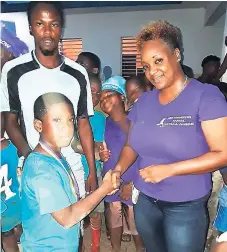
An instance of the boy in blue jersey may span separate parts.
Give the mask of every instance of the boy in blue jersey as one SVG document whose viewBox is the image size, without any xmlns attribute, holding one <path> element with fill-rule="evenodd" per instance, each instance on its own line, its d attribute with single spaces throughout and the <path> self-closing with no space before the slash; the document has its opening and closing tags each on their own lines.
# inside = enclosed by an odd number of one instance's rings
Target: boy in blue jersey
<svg viewBox="0 0 227 252">
<path fill-rule="evenodd" d="M 94 209 L 106 194 L 110 193 L 115 189 L 113 185 L 110 172 L 103 180 L 103 184 L 89 196 L 82 200 L 78 201 L 78 186 L 71 170 L 66 161 L 61 154 L 61 148 L 69 145 L 74 135 L 74 114 L 73 106 L 70 100 L 62 94 L 56 93 L 47 93 L 38 97 L 34 105 L 34 127 L 40 134 L 40 139 L 39 143 L 34 150 L 28 157 L 25 162 L 22 177 L 22 225 L 24 230 L 21 240 L 24 252 L 33 251 L 33 252 L 58 251 L 77 252 L 79 247 L 80 225 L 80 221 Z"/>
<path fill-rule="evenodd" d="M 104 115 L 100 112 L 94 109 L 94 114 L 95 115 L 89 118 L 95 142 L 96 172 L 99 184 L 101 184 L 102 179 L 101 175 L 102 163 L 97 153 L 99 152 L 100 145 L 103 143 L 104 139 L 105 123 L 106 119 Z M 97 207 L 90 215 L 90 219 L 92 234 L 92 243 L 91 252 L 98 252 L 100 249 L 101 224 L 101 213 L 104 212 L 104 204 L 102 201 Z M 89 78 L 91 87 L 93 106 L 95 108 L 98 104 L 100 100 L 101 88 L 101 81 L 97 74 L 92 73 L 88 73 Z M 84 168 L 85 176 L 85 180 L 89 177 L 89 169 L 87 161 L 83 153 L 82 148 L 80 152 L 82 155 L 82 163 Z M 76 146 L 75 140 L 72 143 L 72 147 L 75 151 L 81 147 Z"/>
<path fill-rule="evenodd" d="M 19 191 L 19 185 L 17 177 L 18 159 L 17 150 L 10 140 L 4 137 L 5 132 L 4 115 L 5 113 L 1 112 L 1 140 L 0 153 L 1 157 L 0 161 L 1 163 L 0 175 L 1 207 L 1 222 L 2 246 L 5 252 L 15 252 L 20 250 L 17 244 L 17 240 L 18 240 L 22 231 L 20 226 L 21 218 L 21 205 Z M 16 37 L 9 31 L 5 27 L 3 22 L 0 23 L 1 35 L 1 71 L 5 63 L 19 56 L 24 53 L 28 52 L 28 48 L 26 44 Z"/>
</svg>

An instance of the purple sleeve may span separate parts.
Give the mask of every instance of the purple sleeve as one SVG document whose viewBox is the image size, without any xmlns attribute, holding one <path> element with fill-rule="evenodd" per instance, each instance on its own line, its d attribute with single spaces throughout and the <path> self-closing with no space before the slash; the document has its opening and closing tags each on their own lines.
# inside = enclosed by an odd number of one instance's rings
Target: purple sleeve
<svg viewBox="0 0 227 252">
<path fill-rule="evenodd" d="M 138 104 L 135 104 L 132 109 L 129 113 L 128 116 L 127 116 L 130 121 L 134 123 L 136 120 L 136 116 L 137 112 L 136 105 Z"/>
<path fill-rule="evenodd" d="M 212 85 L 208 84 L 203 85 L 207 85 L 205 90 L 201 96 L 200 100 L 199 109 L 199 121 L 214 120 L 223 117 L 227 117 L 227 103 L 224 96 L 218 88 Z"/>
<path fill-rule="evenodd" d="M 134 105 L 132 109 L 129 113 L 127 117 L 128 117 L 128 118 L 131 122 L 135 123 L 137 120 L 138 110 L 139 112 L 142 107 L 143 107 L 142 103 L 143 104 L 147 94 L 147 92 L 144 92 L 139 98 L 139 99 Z"/>
</svg>

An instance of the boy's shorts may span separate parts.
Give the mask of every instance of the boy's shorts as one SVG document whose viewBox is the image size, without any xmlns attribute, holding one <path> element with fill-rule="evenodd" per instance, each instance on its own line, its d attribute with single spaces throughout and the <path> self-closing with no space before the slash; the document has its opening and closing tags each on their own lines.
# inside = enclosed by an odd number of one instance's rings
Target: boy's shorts
<svg viewBox="0 0 227 252">
<path fill-rule="evenodd" d="M 135 223 L 133 208 L 133 206 L 127 205 L 119 201 L 115 201 L 117 202 L 105 202 L 105 215 L 107 222 L 108 227 L 110 228 L 114 228 L 123 227 L 123 230 L 125 234 L 135 235 L 139 235 L 138 234 Z"/>
</svg>

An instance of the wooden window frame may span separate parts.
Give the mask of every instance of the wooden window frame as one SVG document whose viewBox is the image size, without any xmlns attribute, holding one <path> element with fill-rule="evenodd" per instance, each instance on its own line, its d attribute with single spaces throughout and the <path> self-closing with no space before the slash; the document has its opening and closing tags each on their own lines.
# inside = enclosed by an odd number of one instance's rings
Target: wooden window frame
<svg viewBox="0 0 227 252">
<path fill-rule="evenodd" d="M 83 47 L 83 43 L 82 38 L 63 38 L 59 43 L 59 52 L 65 56 L 75 61 L 77 60 L 77 56 L 82 52 Z"/>
</svg>

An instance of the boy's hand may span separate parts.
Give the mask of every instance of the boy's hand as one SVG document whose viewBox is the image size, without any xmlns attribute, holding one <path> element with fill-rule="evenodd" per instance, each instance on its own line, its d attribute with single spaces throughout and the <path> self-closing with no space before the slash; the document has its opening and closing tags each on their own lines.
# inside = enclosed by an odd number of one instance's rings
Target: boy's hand
<svg viewBox="0 0 227 252">
<path fill-rule="evenodd" d="M 99 150 L 99 154 L 100 158 L 103 162 L 107 162 L 109 160 L 110 156 L 110 149 L 109 151 L 105 142 L 104 142 L 100 145 Z"/>
<path fill-rule="evenodd" d="M 109 170 L 105 175 L 103 179 L 102 186 L 103 188 L 104 186 L 107 191 L 108 195 L 111 195 L 115 193 L 119 190 L 118 188 L 120 185 L 120 177 L 117 181 L 115 180 L 114 182 L 113 177 L 113 171 L 111 170 Z"/>
<path fill-rule="evenodd" d="M 132 183 L 127 183 L 129 184 L 126 184 L 122 186 L 121 185 L 120 193 L 120 197 L 122 200 L 126 200 L 126 201 L 131 199 L 132 197 Z"/>
<path fill-rule="evenodd" d="M 94 192 L 97 188 L 97 177 L 94 175 L 95 176 L 89 175 L 86 181 L 86 192 Z"/>
</svg>

